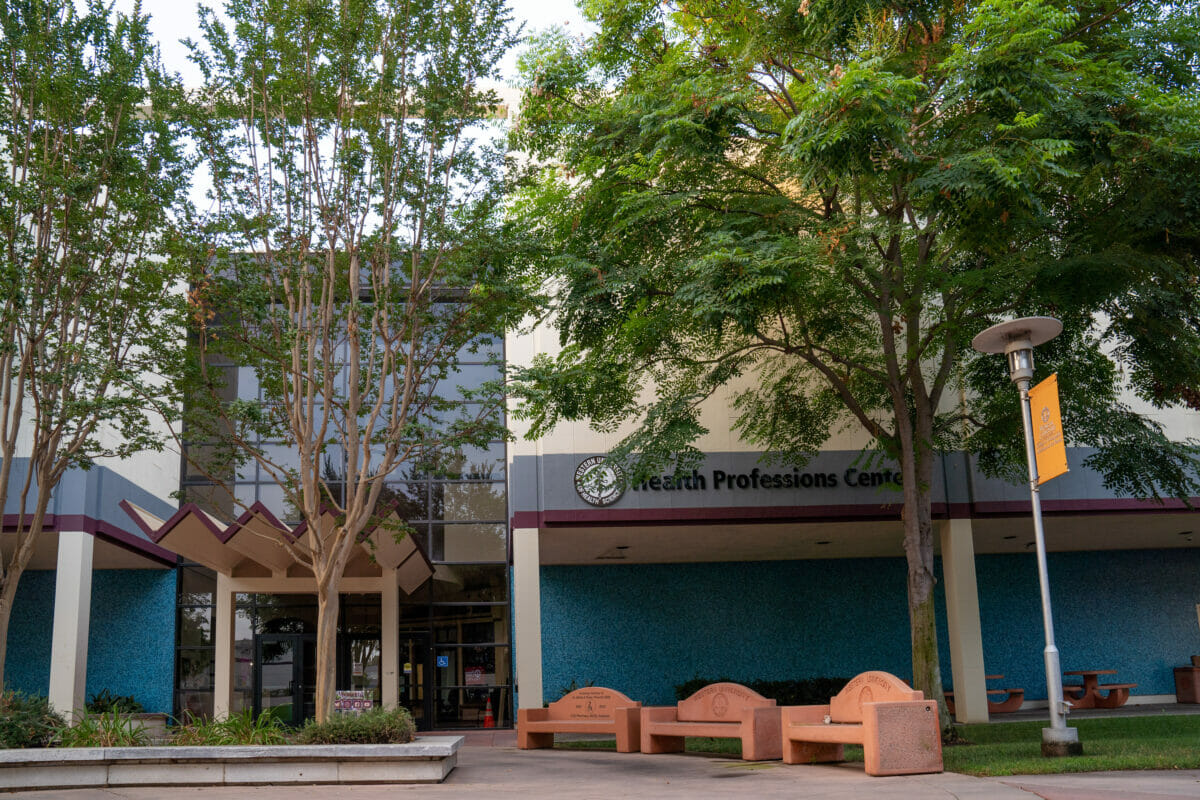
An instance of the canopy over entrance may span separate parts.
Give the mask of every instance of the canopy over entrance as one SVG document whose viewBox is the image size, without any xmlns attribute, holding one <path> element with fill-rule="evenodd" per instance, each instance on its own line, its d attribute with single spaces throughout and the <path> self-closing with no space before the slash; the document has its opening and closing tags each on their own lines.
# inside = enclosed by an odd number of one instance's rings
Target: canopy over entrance
<svg viewBox="0 0 1200 800">
<path fill-rule="evenodd" d="M 125 499 L 120 505 L 147 536 L 156 544 L 227 577 L 244 578 L 312 578 L 311 569 L 301 559 L 312 551 L 315 535 L 330 536 L 337 518 L 330 510 L 322 510 L 320 531 L 311 531 L 305 523 L 293 528 L 281 522 L 261 503 L 255 503 L 231 524 L 226 525 L 194 504 L 186 504 L 166 521 Z M 357 551 L 347 564 L 344 575 L 348 577 L 382 577 L 385 570 L 396 570 L 399 587 L 409 595 L 433 576 L 434 571 L 418 542 L 410 535 L 396 534 L 403 528 L 395 510 L 391 510 L 360 535 Z"/>
</svg>

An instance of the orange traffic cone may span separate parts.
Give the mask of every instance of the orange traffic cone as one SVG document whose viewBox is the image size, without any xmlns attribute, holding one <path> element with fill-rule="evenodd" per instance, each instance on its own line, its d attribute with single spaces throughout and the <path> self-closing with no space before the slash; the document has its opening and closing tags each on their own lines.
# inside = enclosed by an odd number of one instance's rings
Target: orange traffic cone
<svg viewBox="0 0 1200 800">
<path fill-rule="evenodd" d="M 485 715 L 483 723 L 483 728 L 494 728 L 496 724 L 494 718 L 491 698 L 489 693 L 485 710 Z"/>
</svg>

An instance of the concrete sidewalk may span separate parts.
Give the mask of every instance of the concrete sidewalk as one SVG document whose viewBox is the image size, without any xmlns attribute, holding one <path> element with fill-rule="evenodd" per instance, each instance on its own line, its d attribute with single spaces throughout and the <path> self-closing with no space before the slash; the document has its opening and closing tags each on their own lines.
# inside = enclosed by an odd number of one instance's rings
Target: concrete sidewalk
<svg viewBox="0 0 1200 800">
<path fill-rule="evenodd" d="M 325 800 L 380 800 L 397 797 L 490 797 L 536 800 L 567 797 L 606 800 L 616 797 L 659 798 L 826 798 L 830 800 L 913 798 L 921 800 L 1034 800 L 1170 800 L 1174 798 L 1200 798 L 1200 771 L 1115 773 L 979 778 L 953 774 L 874 778 L 864 775 L 861 765 L 788 766 L 778 762 L 748 763 L 735 759 L 683 754 L 645 755 L 597 751 L 551 750 L 520 751 L 499 741 L 493 746 L 478 741 L 460 750 L 459 765 L 441 785 L 269 786 L 170 788 L 171 800 Z M 9 795 L 20 800 L 159 800 L 167 790 L 153 788 L 95 789 L 19 792 Z"/>
</svg>

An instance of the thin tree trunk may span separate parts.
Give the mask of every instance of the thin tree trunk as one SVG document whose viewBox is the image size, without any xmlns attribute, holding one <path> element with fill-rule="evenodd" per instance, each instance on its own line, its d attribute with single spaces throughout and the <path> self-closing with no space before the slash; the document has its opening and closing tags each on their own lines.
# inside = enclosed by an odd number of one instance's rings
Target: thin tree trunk
<svg viewBox="0 0 1200 800">
<path fill-rule="evenodd" d="M 7 638 L 20 572 L 14 576 L 10 574 L 6 576 L 0 591 L 0 678 L 4 677 L 7 651 Z M 0 682 L 0 689 L 5 685 Z"/>
<path fill-rule="evenodd" d="M 337 590 L 338 580 L 333 580 L 318 588 L 318 605 L 316 661 L 315 714 L 318 722 L 324 722 L 331 716 L 336 686 L 336 640 L 338 624 L 340 598 Z"/>
</svg>

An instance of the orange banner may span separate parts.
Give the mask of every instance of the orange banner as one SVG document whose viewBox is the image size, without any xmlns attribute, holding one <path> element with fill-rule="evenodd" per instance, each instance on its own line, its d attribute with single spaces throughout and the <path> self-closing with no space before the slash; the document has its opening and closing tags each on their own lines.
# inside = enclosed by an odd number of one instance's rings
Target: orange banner
<svg viewBox="0 0 1200 800">
<path fill-rule="evenodd" d="M 1069 471 L 1062 426 L 1057 379 L 1056 373 L 1047 378 L 1029 391 L 1039 485 Z"/>
</svg>

